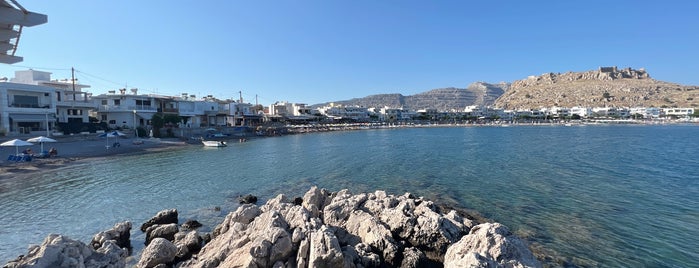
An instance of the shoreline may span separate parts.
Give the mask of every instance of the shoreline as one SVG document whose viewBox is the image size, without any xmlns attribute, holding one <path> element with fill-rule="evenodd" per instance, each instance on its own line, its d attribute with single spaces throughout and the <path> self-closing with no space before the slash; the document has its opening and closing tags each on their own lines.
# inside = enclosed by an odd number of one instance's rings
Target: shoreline
<svg viewBox="0 0 699 268">
<path fill-rule="evenodd" d="M 106 158 L 113 156 L 118 156 L 157 152 L 165 150 L 172 147 L 187 146 L 192 146 L 178 139 L 139 139 L 143 144 L 134 144 L 135 139 L 131 138 L 120 138 L 119 143 L 122 145 L 117 148 L 107 147 L 106 140 L 95 137 L 53 137 L 57 142 L 44 144 L 44 150 L 51 148 L 56 148 L 58 152 L 58 156 L 49 158 L 41 158 L 35 157 L 29 162 L 16 162 L 8 161 L 6 155 L 11 155 L 15 153 L 15 147 L 0 147 L 0 153 L 2 153 L 0 160 L 0 180 L 11 178 L 20 178 L 35 175 L 39 173 L 49 172 L 56 168 L 63 168 L 76 163 L 91 159 Z M 41 145 L 35 143 L 33 146 L 22 146 L 18 149 L 21 151 L 25 148 L 31 148 L 36 152 L 40 151 Z"/>
</svg>

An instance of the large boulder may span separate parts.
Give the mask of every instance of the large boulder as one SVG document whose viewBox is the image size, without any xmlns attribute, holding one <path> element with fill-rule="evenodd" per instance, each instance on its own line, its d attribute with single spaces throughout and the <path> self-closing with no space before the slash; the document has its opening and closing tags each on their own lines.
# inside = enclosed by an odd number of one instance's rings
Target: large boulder
<svg viewBox="0 0 699 268">
<path fill-rule="evenodd" d="M 118 223 L 111 229 L 100 232 L 95 235 L 91 240 L 90 244 L 95 250 L 101 248 L 105 242 L 110 240 L 114 241 L 117 246 L 121 248 L 131 249 L 130 237 L 130 233 L 132 226 L 131 222 L 127 221 L 124 222 Z"/>
<path fill-rule="evenodd" d="M 176 209 L 171 209 L 167 210 L 164 210 L 157 213 L 154 217 L 150 219 L 146 222 L 141 225 L 140 230 L 144 232 L 148 229 L 148 227 L 158 224 L 169 224 L 173 223 L 177 224 L 178 222 L 178 213 Z"/>
<path fill-rule="evenodd" d="M 320 267 L 342 267 L 344 263 L 344 259 L 340 245 L 337 238 L 332 231 L 325 226 L 322 226 L 320 230 L 315 231 L 311 233 L 310 238 L 308 265 L 309 268 Z"/>
<path fill-rule="evenodd" d="M 31 267 L 35 268 L 62 267 L 84 267 L 88 268 L 107 267 L 125 267 L 125 260 L 128 255 L 128 251 L 120 248 L 113 240 L 104 241 L 99 249 L 95 250 L 82 242 L 60 235 L 52 234 L 46 237 L 41 245 L 31 247 L 27 255 L 21 256 L 17 259 L 9 262 L 3 267 L 10 268 L 24 268 Z"/>
<path fill-rule="evenodd" d="M 171 242 L 163 238 L 155 238 L 143 251 L 139 261 L 136 267 L 143 268 L 148 268 L 155 267 L 162 264 L 166 265 L 170 265 L 175 259 L 177 252 L 177 247 Z"/>
<path fill-rule="evenodd" d="M 175 222 L 170 224 L 161 224 L 153 225 L 147 228 L 146 233 L 146 237 L 145 244 L 148 245 L 153 239 L 158 238 L 164 238 L 172 242 L 175 240 L 175 235 L 179 230 L 178 226 Z"/>
<path fill-rule="evenodd" d="M 485 223 L 476 226 L 471 229 L 470 233 L 448 248 L 444 260 L 445 267 L 541 267 L 541 265 L 522 241 L 512 233 L 510 232 L 508 228 L 498 223 Z"/>
</svg>

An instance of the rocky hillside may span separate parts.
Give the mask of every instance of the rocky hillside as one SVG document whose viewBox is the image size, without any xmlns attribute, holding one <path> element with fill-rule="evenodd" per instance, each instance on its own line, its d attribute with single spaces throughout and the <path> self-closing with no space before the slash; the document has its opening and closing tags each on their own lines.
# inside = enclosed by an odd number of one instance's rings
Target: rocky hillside
<svg viewBox="0 0 699 268">
<path fill-rule="evenodd" d="M 504 93 L 510 85 L 507 83 L 492 84 L 481 82 L 471 83 L 467 88 L 444 88 L 431 90 L 426 92 L 413 95 L 405 96 L 401 94 L 381 94 L 375 95 L 343 101 L 336 101 L 335 104 L 341 104 L 347 106 L 378 107 L 402 107 L 408 109 L 415 110 L 433 108 L 441 111 L 458 110 L 462 110 L 464 107 L 472 105 L 492 105 L 496 99 Z M 328 103 L 313 105 L 320 106 L 327 105 Z"/>
<path fill-rule="evenodd" d="M 603 67 L 597 70 L 583 72 L 549 73 L 538 76 L 531 76 L 526 79 L 516 81 L 511 84 L 510 89 L 495 101 L 495 106 L 510 109 L 525 109 L 556 106 L 569 107 L 581 106 L 594 107 L 614 106 L 619 107 L 695 107 L 699 106 L 699 86 L 687 86 L 655 80 L 643 69 L 635 70 L 630 68 L 620 69 L 613 67 Z"/>
</svg>

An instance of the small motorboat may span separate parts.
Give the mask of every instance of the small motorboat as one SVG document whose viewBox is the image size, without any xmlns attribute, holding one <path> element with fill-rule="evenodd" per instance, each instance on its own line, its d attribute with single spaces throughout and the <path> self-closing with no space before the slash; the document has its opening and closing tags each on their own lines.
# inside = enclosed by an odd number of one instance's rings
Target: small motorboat
<svg viewBox="0 0 699 268">
<path fill-rule="evenodd" d="M 227 145 L 225 141 L 212 141 L 202 140 L 203 145 L 207 147 L 226 147 Z"/>
</svg>

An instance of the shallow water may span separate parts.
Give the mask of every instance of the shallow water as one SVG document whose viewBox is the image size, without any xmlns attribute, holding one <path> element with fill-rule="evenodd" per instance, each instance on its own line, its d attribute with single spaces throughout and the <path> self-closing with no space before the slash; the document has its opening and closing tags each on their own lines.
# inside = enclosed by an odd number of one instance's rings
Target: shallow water
<svg viewBox="0 0 699 268">
<path fill-rule="evenodd" d="M 279 194 L 301 195 L 313 185 L 335 190 L 347 188 L 357 192 L 381 189 L 394 194 L 407 192 L 477 210 L 484 216 L 505 224 L 542 251 L 562 256 L 567 263 L 582 266 L 699 266 L 699 244 L 694 233 L 699 227 L 699 152 L 696 145 L 697 126 L 675 126 L 487 127 L 392 129 L 321 133 L 257 139 L 223 148 L 186 147 L 166 152 L 95 160 L 29 179 L 0 181 L 0 216 L 6 225 L 0 231 L 0 263 L 26 253 L 27 244 L 39 244 L 48 233 L 60 233 L 88 242 L 94 233 L 109 228 L 119 221 L 130 220 L 135 224 L 132 236 L 136 250 L 140 249 L 143 237 L 137 226 L 159 211 L 168 208 L 178 208 L 181 220 L 195 218 L 211 227 L 237 206 L 235 196 L 252 192 L 263 200 Z"/>
</svg>

